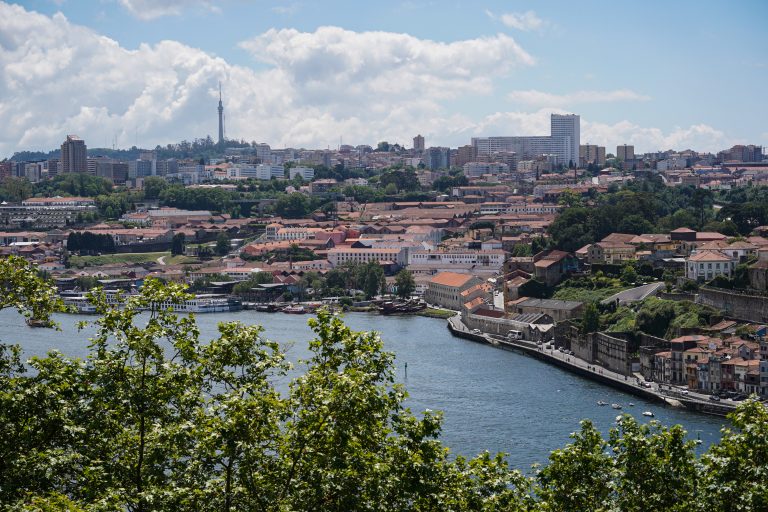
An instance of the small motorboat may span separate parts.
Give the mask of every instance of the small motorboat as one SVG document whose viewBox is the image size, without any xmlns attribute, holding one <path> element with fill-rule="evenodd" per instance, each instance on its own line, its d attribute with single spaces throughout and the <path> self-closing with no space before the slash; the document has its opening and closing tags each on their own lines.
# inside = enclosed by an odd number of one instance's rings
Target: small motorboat
<svg viewBox="0 0 768 512">
<path fill-rule="evenodd" d="M 644 416 L 650 417 L 654 417 L 654 413 L 650 411 L 645 411 L 641 414 Z"/>
<path fill-rule="evenodd" d="M 631 402 L 628 404 L 630 407 L 634 407 L 635 404 Z"/>
<path fill-rule="evenodd" d="M 29 318 L 25 320 L 29 327 L 38 328 L 50 328 L 54 326 L 53 322 L 50 320 L 34 318 Z"/>
<path fill-rule="evenodd" d="M 608 405 L 607 402 L 603 401 L 604 400 L 599 400 L 597 403 L 598 406 L 603 406 Z"/>
<path fill-rule="evenodd" d="M 610 405 L 613 409 L 617 409 L 618 410 L 622 409 L 622 406 L 620 404 L 614 403 Z"/>
</svg>

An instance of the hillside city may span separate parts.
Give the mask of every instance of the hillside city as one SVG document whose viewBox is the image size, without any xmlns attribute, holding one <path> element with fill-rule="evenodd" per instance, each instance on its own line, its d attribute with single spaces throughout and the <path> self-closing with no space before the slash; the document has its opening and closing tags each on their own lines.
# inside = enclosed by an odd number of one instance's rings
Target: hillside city
<svg viewBox="0 0 768 512">
<path fill-rule="evenodd" d="M 411 147 L 389 142 L 321 150 L 271 148 L 268 144 L 225 139 L 221 125 L 222 107 L 219 101 L 219 136 L 148 149 L 90 149 L 78 135 L 65 135 L 60 150 L 43 153 L 20 152 L 0 164 L 0 255 L 18 255 L 35 264 L 41 274 L 53 280 L 64 302 L 82 313 L 94 313 L 86 292 L 100 286 L 115 303 L 138 291 L 147 277 L 188 284 L 196 297 L 176 309 L 191 312 L 223 311 L 244 308 L 302 314 L 323 304 L 354 311 L 379 311 L 385 314 L 419 314 L 449 319 L 451 330 L 476 341 L 537 351 L 568 365 L 678 399 L 700 411 L 724 414 L 751 393 L 768 399 L 768 162 L 759 145 L 737 145 L 714 154 L 685 149 L 639 154 L 631 144 L 610 148 L 581 141 L 579 116 L 552 114 L 550 135 L 476 137 L 460 148 L 430 147 L 423 136 L 414 136 Z"/>
</svg>

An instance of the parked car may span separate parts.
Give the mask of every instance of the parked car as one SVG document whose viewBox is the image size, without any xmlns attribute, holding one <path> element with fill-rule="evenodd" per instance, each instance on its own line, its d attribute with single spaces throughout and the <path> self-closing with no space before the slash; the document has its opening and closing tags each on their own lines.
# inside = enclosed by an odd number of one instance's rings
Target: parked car
<svg viewBox="0 0 768 512">
<path fill-rule="evenodd" d="M 710 400 L 715 401 L 720 401 L 720 397 L 717 395 L 711 395 L 709 398 Z"/>
<path fill-rule="evenodd" d="M 472 332 L 474 334 L 482 334 L 481 330 L 477 329 L 473 329 Z"/>
</svg>

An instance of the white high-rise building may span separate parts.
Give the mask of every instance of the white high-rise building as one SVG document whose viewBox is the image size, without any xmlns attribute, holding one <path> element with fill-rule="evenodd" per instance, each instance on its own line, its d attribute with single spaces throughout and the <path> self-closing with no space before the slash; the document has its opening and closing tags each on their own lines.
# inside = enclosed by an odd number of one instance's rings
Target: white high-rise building
<svg viewBox="0 0 768 512">
<path fill-rule="evenodd" d="M 515 152 L 520 160 L 528 160 L 543 155 L 556 155 L 559 164 L 568 165 L 572 162 L 577 166 L 579 161 L 580 129 L 580 116 L 572 114 L 567 115 L 551 114 L 551 134 L 547 136 L 516 136 L 472 138 L 471 142 L 477 155 L 491 155 L 502 152 Z"/>
<path fill-rule="evenodd" d="M 580 116 L 573 114 L 560 115 L 558 114 L 551 114 L 551 137 L 556 140 L 562 138 L 562 148 L 564 159 L 563 163 L 567 165 L 572 164 L 578 166 L 579 160 L 580 132 Z"/>
</svg>

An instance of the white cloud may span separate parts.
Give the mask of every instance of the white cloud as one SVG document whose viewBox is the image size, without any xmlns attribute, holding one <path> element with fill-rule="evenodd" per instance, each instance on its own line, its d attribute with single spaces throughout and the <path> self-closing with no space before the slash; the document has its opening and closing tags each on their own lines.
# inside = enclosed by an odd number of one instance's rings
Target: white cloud
<svg viewBox="0 0 768 512">
<path fill-rule="evenodd" d="M 535 60 L 507 35 L 444 43 L 420 39 L 410 35 L 387 32 L 355 32 L 335 27 L 320 27 L 313 33 L 300 32 L 294 29 L 272 30 L 240 44 L 258 61 L 269 64 L 288 76 L 294 87 L 300 91 L 298 99 L 306 103 L 321 104 L 334 103 L 349 104 L 351 99 L 364 97 L 375 105 L 383 99 L 397 97 L 404 101 L 413 101 L 403 95 L 419 95 L 434 98 L 454 97 L 462 93 L 490 92 L 492 76 L 505 72 L 517 65 L 532 65 Z"/>
<path fill-rule="evenodd" d="M 559 95 L 537 90 L 519 90 L 511 91 L 507 96 L 509 100 L 531 105 L 546 106 L 563 106 L 590 103 L 601 103 L 631 101 L 646 101 L 651 99 L 649 96 L 643 95 L 628 89 L 620 89 L 611 91 L 603 91 L 587 90 Z"/>
<path fill-rule="evenodd" d="M 633 144 L 639 153 L 670 149 L 682 150 L 688 148 L 700 151 L 715 152 L 730 146 L 736 142 L 721 131 L 705 124 L 692 125 L 685 128 L 679 126 L 668 132 L 658 128 L 641 126 L 626 120 L 613 124 L 592 122 L 581 117 L 581 144 L 589 143 L 605 146 L 608 152 L 615 152 L 616 145 L 625 144 Z M 455 129 L 445 135 L 453 146 L 468 144 L 471 137 L 486 136 L 530 135 L 550 135 L 550 114 L 555 113 L 570 113 L 559 108 L 543 108 L 533 112 L 496 112 L 478 120 L 465 119 L 457 120 Z"/>
<path fill-rule="evenodd" d="M 615 152 L 616 145 L 625 144 L 634 144 L 637 152 L 646 152 L 671 149 L 680 150 L 687 149 L 714 152 L 730 146 L 735 142 L 724 133 L 706 124 L 697 124 L 686 127 L 678 127 L 666 132 L 658 128 L 648 127 L 643 127 L 626 120 L 613 124 L 582 121 L 582 143 L 592 143 L 606 146 L 608 152 Z"/>
<path fill-rule="evenodd" d="M 500 16 L 502 23 L 511 28 L 524 31 L 529 31 L 542 29 L 546 23 L 543 19 L 539 18 L 537 14 L 531 10 L 521 13 L 505 13 Z"/>
<path fill-rule="evenodd" d="M 495 79 L 511 75 L 516 66 L 534 65 L 534 59 L 511 38 L 504 35 L 446 43 L 424 40 L 408 35 L 383 32 L 355 32 L 327 26 L 310 33 L 293 30 L 271 30 L 243 43 L 243 47 L 268 68 L 256 71 L 171 40 L 130 50 L 91 30 L 71 23 L 61 14 L 48 17 L 0 1 L 0 156 L 19 150 L 49 150 L 59 146 L 67 133 L 82 135 L 90 147 L 110 146 L 115 136 L 119 147 L 138 145 L 148 147 L 216 133 L 217 82 L 223 81 L 228 136 L 285 146 L 318 148 L 337 144 L 341 135 L 345 142 L 374 144 L 382 139 L 406 144 L 415 133 L 424 133 L 428 145 L 465 145 L 473 135 L 549 135 L 549 113 L 562 111 L 564 103 L 556 101 L 533 112 L 498 112 L 482 117 L 448 113 L 447 105 L 476 95 L 493 93 Z M 706 123 L 665 130 L 622 121 L 611 125 L 582 119 L 582 141 L 614 148 L 618 143 L 634 144 L 639 152 L 673 148 L 717 151 L 736 142 Z M 598 98 L 628 99 L 637 93 L 583 91 L 567 95 L 582 101 Z"/>
<path fill-rule="evenodd" d="M 271 30 L 242 44 L 269 69 L 256 70 L 232 63 L 172 40 L 129 50 L 87 28 L 70 23 L 61 13 L 49 17 L 0 1 L 0 155 L 23 149 L 52 149 L 59 145 L 67 133 L 79 134 L 90 147 L 111 146 L 114 137 L 119 147 L 164 144 L 216 133 L 217 82 L 223 81 L 227 135 L 282 146 L 323 147 L 336 144 L 339 136 L 356 143 L 374 143 L 379 140 L 407 142 L 416 132 L 428 133 L 435 144 L 442 137 L 449 139 L 471 120 L 445 114 L 445 101 L 493 91 L 493 79 L 519 66 L 531 66 L 535 60 L 507 35 L 443 43 L 387 32 L 354 32 L 326 26 L 308 34 L 294 30 Z"/>
<path fill-rule="evenodd" d="M 214 12 L 219 12 L 219 8 L 215 4 L 217 0 L 119 0 L 122 5 L 135 17 L 142 20 L 150 20 L 166 16 L 178 16 L 185 10 L 191 8 L 201 8 Z"/>
</svg>

